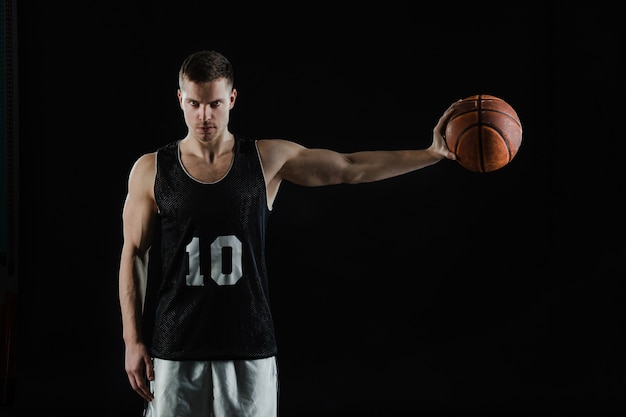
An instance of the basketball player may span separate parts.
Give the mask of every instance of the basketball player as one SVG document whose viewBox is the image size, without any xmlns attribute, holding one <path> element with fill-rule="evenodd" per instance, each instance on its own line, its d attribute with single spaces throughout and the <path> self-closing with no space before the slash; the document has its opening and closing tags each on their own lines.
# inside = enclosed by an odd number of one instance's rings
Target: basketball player
<svg viewBox="0 0 626 417">
<path fill-rule="evenodd" d="M 427 149 L 341 153 L 324 149 L 309 149 L 286 139 L 248 139 L 229 131 L 229 115 L 237 100 L 232 67 L 228 59 L 216 51 L 200 51 L 187 57 L 180 68 L 178 98 L 188 130 L 183 140 L 176 140 L 138 158 L 131 169 L 122 217 L 124 238 L 119 269 L 119 292 L 125 348 L 125 369 L 131 386 L 147 403 L 145 415 L 151 417 L 234 417 L 239 416 L 276 417 L 278 412 L 278 378 L 274 326 L 268 298 L 268 277 L 264 246 L 268 218 L 282 180 L 303 186 L 366 183 L 401 175 L 430 166 L 445 158 L 454 159 L 440 133 L 454 104 L 444 112 L 433 130 L 432 142 Z M 153 340 L 142 341 L 142 313 L 147 275 L 148 255 L 156 232 L 160 232 L 162 280 L 157 295 Z"/>
</svg>

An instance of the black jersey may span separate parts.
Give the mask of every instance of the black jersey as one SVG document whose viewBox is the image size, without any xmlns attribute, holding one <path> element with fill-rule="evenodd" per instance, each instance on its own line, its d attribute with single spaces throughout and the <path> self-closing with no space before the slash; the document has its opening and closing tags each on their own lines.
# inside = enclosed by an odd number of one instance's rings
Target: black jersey
<svg viewBox="0 0 626 417">
<path fill-rule="evenodd" d="M 154 329 L 151 349 L 153 356 L 164 359 L 182 360 L 251 359 L 269 357 L 277 353 L 273 320 L 270 309 L 265 251 L 266 228 L 269 215 L 265 182 L 256 141 L 236 135 L 232 165 L 227 174 L 215 183 L 203 183 L 191 177 L 182 167 L 177 140 L 157 149 L 157 165 L 154 191 L 159 213 L 161 240 L 162 281 L 157 294 Z"/>
</svg>

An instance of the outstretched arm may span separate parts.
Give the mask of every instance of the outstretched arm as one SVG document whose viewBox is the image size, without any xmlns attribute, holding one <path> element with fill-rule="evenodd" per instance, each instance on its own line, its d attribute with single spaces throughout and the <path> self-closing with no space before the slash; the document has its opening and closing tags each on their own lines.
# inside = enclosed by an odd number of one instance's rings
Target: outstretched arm
<svg viewBox="0 0 626 417">
<path fill-rule="evenodd" d="M 155 154 L 147 154 L 137 160 L 130 173 L 128 184 L 128 192 L 125 202 L 122 215 L 124 241 L 121 253 L 119 273 L 119 295 L 122 319 L 123 335 L 125 346 L 125 368 L 132 388 L 147 401 L 152 400 L 152 394 L 145 378 L 153 380 L 153 370 L 151 358 L 147 348 L 142 339 L 142 328 L 141 324 L 147 277 L 148 257 L 156 214 L 156 206 L 153 192 L 155 165 Z"/>
<path fill-rule="evenodd" d="M 377 181 L 408 173 L 434 164 L 443 159 L 456 159 L 455 155 L 449 150 L 442 135 L 449 116 L 456 104 L 455 102 L 442 115 L 433 130 L 432 144 L 427 149 L 362 151 L 350 153 L 341 153 L 326 149 L 309 149 L 293 142 L 282 140 L 258 141 L 270 191 L 275 190 L 282 179 L 304 186 L 319 186 L 345 183 L 353 184 Z"/>
</svg>

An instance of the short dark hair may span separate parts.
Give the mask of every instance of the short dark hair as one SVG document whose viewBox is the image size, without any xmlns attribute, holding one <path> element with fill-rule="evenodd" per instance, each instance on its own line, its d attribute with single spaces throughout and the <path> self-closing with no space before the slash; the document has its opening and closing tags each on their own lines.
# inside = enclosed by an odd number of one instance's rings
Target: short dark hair
<svg viewBox="0 0 626 417">
<path fill-rule="evenodd" d="M 198 83 L 203 83 L 213 81 L 224 77 L 232 88 L 234 84 L 234 72 L 233 67 L 228 59 L 219 52 L 211 50 L 204 50 L 193 53 L 185 58 L 179 70 L 179 86 L 182 90 L 183 79 Z"/>
</svg>

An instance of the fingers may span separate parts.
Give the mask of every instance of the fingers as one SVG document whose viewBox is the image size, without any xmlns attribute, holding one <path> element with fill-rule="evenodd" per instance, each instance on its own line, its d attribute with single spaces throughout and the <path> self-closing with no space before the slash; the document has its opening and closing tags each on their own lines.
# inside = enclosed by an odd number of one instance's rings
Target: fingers
<svg viewBox="0 0 626 417">
<path fill-rule="evenodd" d="M 153 381 L 154 379 L 154 368 L 153 363 L 151 359 L 146 359 L 145 363 L 146 375 L 146 376 L 149 381 Z"/>
<path fill-rule="evenodd" d="M 437 126 L 439 127 L 443 127 L 447 122 L 452 112 L 454 111 L 460 100 L 459 101 L 452 103 L 444 112 L 439 119 Z"/>
<path fill-rule="evenodd" d="M 150 382 L 154 380 L 154 367 L 151 359 L 149 356 L 144 358 L 144 367 L 141 369 L 136 369 L 132 371 L 127 371 L 130 384 L 134 391 L 138 393 L 141 397 L 147 401 L 151 401 L 154 397 L 151 391 Z"/>
<path fill-rule="evenodd" d="M 457 106 L 463 99 L 460 99 L 450 105 L 446 110 L 443 115 L 444 120 L 445 119 L 448 118 L 453 111 L 454 111 Z"/>
<path fill-rule="evenodd" d="M 152 401 L 153 397 L 154 398 L 149 386 L 148 382 L 146 380 L 143 375 L 137 374 L 129 374 L 129 381 L 134 391 L 136 391 L 141 397 L 147 401 Z"/>
<path fill-rule="evenodd" d="M 447 123 L 452 113 L 458 105 L 463 99 L 460 99 L 450 105 L 444 112 L 439 119 L 437 124 L 435 127 L 434 131 L 439 134 L 443 137 L 445 137 L 444 131 Z M 452 158 L 447 158 L 450 159 Z"/>
</svg>

